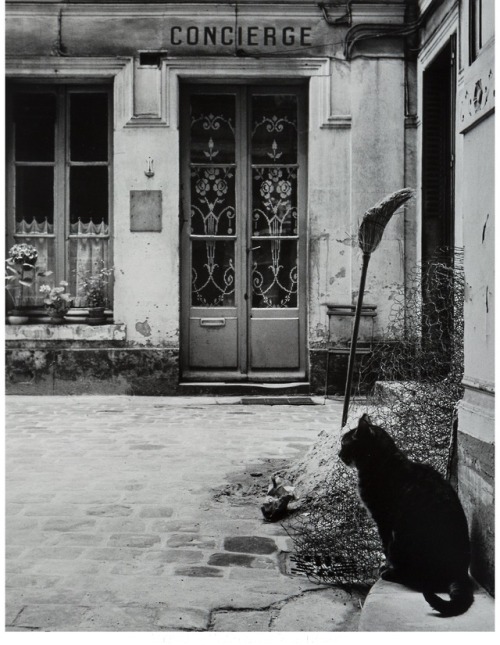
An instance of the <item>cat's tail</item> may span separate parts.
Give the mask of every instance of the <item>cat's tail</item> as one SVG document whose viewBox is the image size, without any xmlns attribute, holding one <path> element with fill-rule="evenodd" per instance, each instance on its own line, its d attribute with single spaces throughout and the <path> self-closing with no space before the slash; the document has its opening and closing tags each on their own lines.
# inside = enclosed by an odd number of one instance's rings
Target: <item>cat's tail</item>
<svg viewBox="0 0 500 645">
<path fill-rule="evenodd" d="M 432 608 L 440 612 L 442 616 L 449 617 L 459 615 L 465 613 L 470 607 L 474 601 L 472 584 L 470 580 L 462 580 L 462 581 L 451 583 L 449 590 L 450 600 L 448 601 L 441 598 L 433 592 L 424 591 L 423 595 Z"/>
</svg>

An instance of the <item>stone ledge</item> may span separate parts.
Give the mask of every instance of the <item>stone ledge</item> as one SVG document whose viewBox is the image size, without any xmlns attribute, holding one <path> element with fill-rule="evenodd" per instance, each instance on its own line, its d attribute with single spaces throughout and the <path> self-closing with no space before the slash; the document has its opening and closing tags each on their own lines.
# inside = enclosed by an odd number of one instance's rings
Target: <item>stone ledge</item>
<svg viewBox="0 0 500 645">
<path fill-rule="evenodd" d="M 86 341 L 126 341 L 126 324 L 108 324 L 95 326 L 83 324 L 65 324 L 61 325 L 41 324 L 35 324 L 31 325 L 7 325 L 5 328 L 5 341 Z"/>
<path fill-rule="evenodd" d="M 399 584 L 378 580 L 371 589 L 364 603 L 359 624 L 358 631 L 377 632 L 483 632 L 494 631 L 494 621 L 495 615 L 494 600 L 484 589 L 477 587 L 474 593 L 474 603 L 466 613 L 455 617 L 444 618 L 432 609 L 425 600 L 422 594 Z"/>
</svg>

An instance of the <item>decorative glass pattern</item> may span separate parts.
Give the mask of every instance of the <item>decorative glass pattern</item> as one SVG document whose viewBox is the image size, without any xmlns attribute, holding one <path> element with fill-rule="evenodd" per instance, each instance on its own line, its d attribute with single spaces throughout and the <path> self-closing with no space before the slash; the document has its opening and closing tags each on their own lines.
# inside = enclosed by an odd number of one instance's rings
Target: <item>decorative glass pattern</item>
<svg viewBox="0 0 500 645">
<path fill-rule="evenodd" d="M 235 305 L 235 262 L 236 217 L 235 176 L 236 171 L 235 113 L 235 95 L 201 95 L 193 94 L 191 98 L 190 125 L 191 138 L 190 155 L 190 213 L 191 235 L 197 237 L 191 240 L 192 268 L 191 293 L 193 306 L 218 307 Z M 223 235 L 226 239 L 216 239 Z"/>
<path fill-rule="evenodd" d="M 267 240 L 263 238 L 258 240 L 258 247 L 254 240 L 252 274 L 252 307 L 259 308 L 273 308 L 297 307 L 298 272 L 297 265 L 297 240 L 283 240 L 277 239 Z"/>
<path fill-rule="evenodd" d="M 298 216 L 297 185 L 298 107 L 296 95 L 256 95 L 252 97 L 252 134 L 251 138 L 252 184 L 252 306 L 256 308 L 284 308 L 297 307 L 298 279 Z M 266 236 L 273 239 L 265 241 Z"/>
<path fill-rule="evenodd" d="M 259 164 L 279 163 L 284 164 L 295 164 L 297 160 L 297 97 L 293 95 L 254 95 L 252 99 L 252 134 L 251 138 L 252 152 L 252 163 Z"/>
<path fill-rule="evenodd" d="M 253 187 L 252 231 L 254 235 L 269 235 L 276 236 L 297 234 L 297 172 L 295 168 L 285 167 L 254 167 L 253 172 Z"/>
<path fill-rule="evenodd" d="M 220 164 L 235 162 L 235 95 L 192 95 L 191 100 L 191 163 L 213 163 Z"/>
<path fill-rule="evenodd" d="M 234 241 L 223 240 L 219 241 L 213 240 L 192 240 L 192 306 L 234 306 L 235 300 Z"/>
<path fill-rule="evenodd" d="M 191 233 L 199 235 L 234 235 L 235 231 L 235 176 L 233 167 L 204 167 L 196 166 L 191 169 Z"/>
</svg>

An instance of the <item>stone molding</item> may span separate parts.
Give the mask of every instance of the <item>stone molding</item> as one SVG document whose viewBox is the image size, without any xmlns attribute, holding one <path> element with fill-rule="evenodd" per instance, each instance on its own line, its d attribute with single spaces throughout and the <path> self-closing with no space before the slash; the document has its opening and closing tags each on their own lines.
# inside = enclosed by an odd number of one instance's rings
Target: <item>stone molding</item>
<svg viewBox="0 0 500 645">
<path fill-rule="evenodd" d="M 455 3 L 449 12 L 433 33 L 428 35 L 424 33 L 424 43 L 418 57 L 419 63 L 425 68 L 431 63 L 433 58 L 437 55 L 447 39 L 459 28 L 459 6 L 457 1 Z"/>
<path fill-rule="evenodd" d="M 131 89 L 133 81 L 133 59 L 129 57 L 47 57 L 25 58 L 5 58 L 5 74 L 7 79 L 15 81 L 27 81 L 38 82 L 42 80 L 49 80 L 53 82 L 104 81 L 108 80 L 114 83 L 114 122 L 115 127 L 123 125 L 133 115 L 133 98 Z"/>
<path fill-rule="evenodd" d="M 219 57 L 209 57 L 168 59 L 163 63 L 166 71 L 165 90 L 167 94 L 166 126 L 178 127 L 178 104 L 179 82 L 182 79 L 200 80 L 208 78 L 226 82 L 230 79 L 247 81 L 273 79 L 296 80 L 302 78 L 311 78 L 309 103 L 310 107 L 310 127 L 350 127 L 350 115 L 332 115 L 331 90 L 331 65 L 329 58 L 301 58 L 275 57 L 258 59 L 227 59 Z"/>
<path fill-rule="evenodd" d="M 97 342 L 108 341 L 125 341 L 127 336 L 125 324 L 113 324 L 92 326 L 83 324 L 71 325 L 60 325 L 35 324 L 31 325 L 5 325 L 5 340 L 8 344 L 10 342 L 39 341 L 73 341 Z"/>
</svg>

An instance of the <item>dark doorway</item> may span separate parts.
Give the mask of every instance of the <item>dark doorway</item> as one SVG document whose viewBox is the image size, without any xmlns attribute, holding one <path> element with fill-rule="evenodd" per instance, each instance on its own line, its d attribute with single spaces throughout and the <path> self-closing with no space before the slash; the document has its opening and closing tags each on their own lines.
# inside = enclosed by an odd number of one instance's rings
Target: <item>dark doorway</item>
<svg viewBox="0 0 500 645">
<path fill-rule="evenodd" d="M 454 36 L 424 73 L 423 84 L 423 135 L 422 198 L 422 261 L 427 262 L 436 258 L 436 254 L 440 255 L 442 260 L 452 263 L 454 243 L 454 179 L 455 145 L 455 43 Z"/>
<path fill-rule="evenodd" d="M 422 343 L 430 358 L 435 355 L 448 356 L 451 364 L 454 348 L 454 289 L 453 270 L 457 256 L 455 250 L 454 209 L 455 117 L 456 70 L 455 41 L 454 35 L 423 74 L 423 137 L 422 160 L 422 236 L 421 241 L 422 261 Z"/>
</svg>

